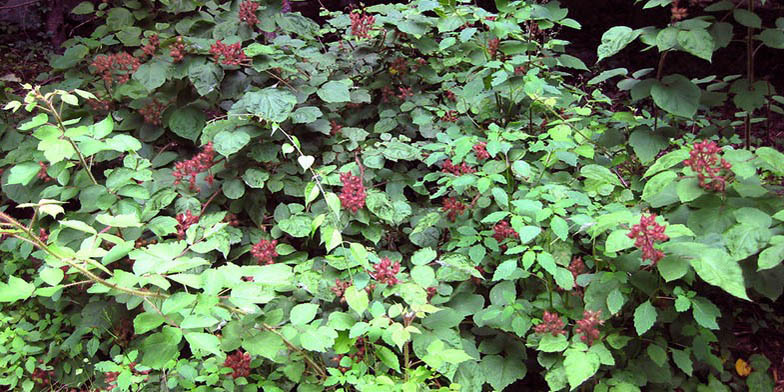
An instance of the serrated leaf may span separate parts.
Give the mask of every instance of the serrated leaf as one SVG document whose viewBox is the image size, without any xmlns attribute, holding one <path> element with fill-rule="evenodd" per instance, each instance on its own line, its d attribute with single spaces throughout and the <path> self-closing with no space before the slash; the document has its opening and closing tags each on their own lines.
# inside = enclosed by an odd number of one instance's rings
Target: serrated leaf
<svg viewBox="0 0 784 392">
<path fill-rule="evenodd" d="M 563 363 L 569 385 L 572 390 L 576 388 L 582 384 L 596 373 L 600 366 L 600 359 L 595 353 L 589 352 L 584 352 L 576 350 L 568 350 L 565 355 L 565 358 Z"/>
<path fill-rule="evenodd" d="M 634 313 L 634 325 L 637 333 L 641 336 L 651 328 L 654 324 L 657 318 L 657 311 L 650 302 L 646 300 L 645 302 L 639 305 L 636 309 Z"/>
</svg>

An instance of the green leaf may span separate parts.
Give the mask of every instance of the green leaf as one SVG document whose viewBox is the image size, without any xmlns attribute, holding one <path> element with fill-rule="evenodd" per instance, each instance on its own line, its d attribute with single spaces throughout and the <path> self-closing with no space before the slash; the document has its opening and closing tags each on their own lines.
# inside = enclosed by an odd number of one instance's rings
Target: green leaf
<svg viewBox="0 0 784 392">
<path fill-rule="evenodd" d="M 222 68 L 213 62 L 209 62 L 189 67 L 188 76 L 200 96 L 205 96 L 213 91 L 220 86 L 220 83 L 224 76 L 224 72 Z"/>
<path fill-rule="evenodd" d="M 571 389 L 573 390 L 582 384 L 596 373 L 600 366 L 600 359 L 597 354 L 590 352 L 584 352 L 572 349 L 567 351 L 563 363 L 566 372 L 566 376 Z"/>
<path fill-rule="evenodd" d="M 71 13 L 78 15 L 85 15 L 90 14 L 94 12 L 94 6 L 91 2 L 87 1 L 83 1 L 71 10 Z"/>
<path fill-rule="evenodd" d="M 759 252 L 768 242 L 771 236 L 771 232 L 769 229 L 744 223 L 740 223 L 733 226 L 724 233 L 724 237 L 725 243 L 731 255 L 736 261 L 740 261 Z"/>
<path fill-rule="evenodd" d="M 737 8 L 733 10 L 733 16 L 736 21 L 742 25 L 749 27 L 756 28 L 761 28 L 762 22 L 761 18 L 757 14 L 742 8 Z"/>
<path fill-rule="evenodd" d="M 690 352 L 688 349 L 684 350 L 670 349 L 672 356 L 673 360 L 678 367 L 686 374 L 691 377 L 693 370 L 692 361 L 690 357 Z"/>
<path fill-rule="evenodd" d="M 705 190 L 699 186 L 699 180 L 693 177 L 680 179 L 676 186 L 676 192 L 680 201 L 686 203 L 694 200 L 705 194 Z"/>
<path fill-rule="evenodd" d="M 650 359 L 660 367 L 664 366 L 667 360 L 667 354 L 664 348 L 656 344 L 649 344 L 646 350 L 648 355 Z"/>
<path fill-rule="evenodd" d="M 13 166 L 10 170 L 8 178 L 8 185 L 19 184 L 25 186 L 31 182 L 41 170 L 41 166 L 36 162 L 26 162 Z"/>
<path fill-rule="evenodd" d="M 658 270 L 667 283 L 681 278 L 688 272 L 689 266 L 689 262 L 680 257 L 674 256 L 666 256 L 656 264 Z"/>
<path fill-rule="evenodd" d="M 206 119 L 204 112 L 193 107 L 188 106 L 183 108 L 177 108 L 171 115 L 168 120 L 168 125 L 175 134 L 179 136 L 192 141 L 196 141 L 198 137 L 205 125 Z"/>
<path fill-rule="evenodd" d="M 654 132 L 647 128 L 641 128 L 632 132 L 629 138 L 629 143 L 642 164 L 646 165 L 653 161 L 658 153 L 669 146 L 667 139 L 663 135 Z"/>
<path fill-rule="evenodd" d="M 400 371 L 399 359 L 395 353 L 387 347 L 379 345 L 374 345 L 374 351 L 376 355 L 382 363 L 399 373 Z"/>
<path fill-rule="evenodd" d="M 627 249 L 634 246 L 635 240 L 628 237 L 629 229 L 620 229 L 612 232 L 608 237 L 606 241 L 605 248 L 605 252 L 618 252 L 622 250 Z"/>
<path fill-rule="evenodd" d="M 170 361 L 176 359 L 179 355 L 179 344 L 182 338 L 182 333 L 179 329 L 171 327 L 164 327 L 161 332 L 150 335 L 141 343 L 141 352 L 144 353 L 141 361 L 142 365 L 150 367 L 154 369 L 160 369 Z"/>
<path fill-rule="evenodd" d="M 677 179 L 677 173 L 670 171 L 665 171 L 654 176 L 647 181 L 643 189 L 642 199 L 646 201 L 651 202 L 654 198 L 660 194 Z"/>
<path fill-rule="evenodd" d="M 164 317 L 157 313 L 151 312 L 146 312 L 138 314 L 133 321 L 135 333 L 140 335 L 154 329 L 163 324 L 165 320 Z"/>
<path fill-rule="evenodd" d="M 480 365 L 488 383 L 497 391 L 501 391 L 516 381 L 525 378 L 527 373 L 527 369 L 523 360 L 512 355 L 503 356 L 497 355 L 488 355 L 483 358 Z"/>
<path fill-rule="evenodd" d="M 550 353 L 557 352 L 561 352 L 565 350 L 570 345 L 565 335 L 561 334 L 554 336 L 550 333 L 545 333 L 542 337 L 537 347 L 538 351 Z"/>
<path fill-rule="evenodd" d="M 317 313 L 319 306 L 316 304 L 308 303 L 303 304 L 299 304 L 295 306 L 291 309 L 290 318 L 292 325 L 304 325 L 308 323 L 314 319 Z"/>
<path fill-rule="evenodd" d="M 710 62 L 714 48 L 714 41 L 710 33 L 704 29 L 695 29 L 693 30 L 679 31 L 677 37 L 678 42 L 685 51 L 693 55 L 706 60 Z"/>
<path fill-rule="evenodd" d="M 558 216 L 554 216 L 550 221 L 550 227 L 555 234 L 563 241 L 565 241 L 568 239 L 569 231 L 569 227 L 567 222 L 562 218 Z"/>
<path fill-rule="evenodd" d="M 330 103 L 350 102 L 350 94 L 348 84 L 342 81 L 329 81 L 320 87 L 316 94 L 325 102 Z"/>
<path fill-rule="evenodd" d="M 152 61 L 141 64 L 133 75 L 133 79 L 141 83 L 150 93 L 165 83 L 169 67 L 166 63 L 159 61 Z"/>
<path fill-rule="evenodd" d="M 50 268 L 46 267 L 40 272 L 40 276 L 43 281 L 51 286 L 55 286 L 61 282 L 64 276 L 64 272 L 59 268 Z"/>
<path fill-rule="evenodd" d="M 634 325 L 637 333 L 641 336 L 651 328 L 654 324 L 657 318 L 657 311 L 650 302 L 646 300 L 645 302 L 639 305 L 636 309 L 634 313 Z"/>
<path fill-rule="evenodd" d="M 619 312 L 625 303 L 626 299 L 618 288 L 614 288 L 607 296 L 607 306 L 610 313 L 614 315 Z"/>
<path fill-rule="evenodd" d="M 0 282 L 0 302 L 14 302 L 27 299 L 32 295 L 35 289 L 35 285 L 31 284 L 20 278 L 10 275 L 8 283 Z"/>
<path fill-rule="evenodd" d="M 299 238 L 307 237 L 311 232 L 311 227 L 312 219 L 310 216 L 302 214 L 298 214 L 282 220 L 278 224 L 278 228 L 291 236 Z"/>
<path fill-rule="evenodd" d="M 107 14 L 106 24 L 111 30 L 116 31 L 133 24 L 135 20 L 132 13 L 128 9 L 120 7 L 116 7 L 109 10 Z"/>
<path fill-rule="evenodd" d="M 680 149 L 668 153 L 656 160 L 656 161 L 652 166 L 647 169 L 643 176 L 644 177 L 648 177 L 655 174 L 679 164 L 681 164 L 685 160 L 689 158 L 689 151 L 686 149 Z"/>
<path fill-rule="evenodd" d="M 229 199 L 236 200 L 241 198 L 245 193 L 245 186 L 243 182 L 236 178 L 233 178 L 223 182 L 222 187 L 223 194 Z"/>
<path fill-rule="evenodd" d="M 263 189 L 265 182 L 269 179 L 270 175 L 266 172 L 256 168 L 250 168 L 245 171 L 242 177 L 246 185 L 252 188 L 259 189 Z"/>
<path fill-rule="evenodd" d="M 763 44 L 771 48 L 778 49 L 784 49 L 784 31 L 776 29 L 765 29 L 759 34 L 758 38 L 763 42 Z"/>
<path fill-rule="evenodd" d="M 352 310 L 356 311 L 360 315 L 367 309 L 369 302 L 368 296 L 366 290 L 358 289 L 354 286 L 350 286 L 345 290 L 344 295 L 349 306 Z"/>
<path fill-rule="evenodd" d="M 723 289 L 729 293 L 743 299 L 749 299 L 746 293 L 744 277 L 740 265 L 721 249 L 709 248 L 700 252 L 699 258 L 692 259 L 691 264 L 697 273 L 705 282 Z"/>
<path fill-rule="evenodd" d="M 271 87 L 256 91 L 251 91 L 244 94 L 243 97 L 232 106 L 229 113 L 234 114 L 252 114 L 259 117 L 264 120 L 273 122 L 280 123 L 288 119 L 293 109 L 297 102 L 297 98 L 289 91 Z"/>
<path fill-rule="evenodd" d="M 192 352 L 196 353 L 205 352 L 213 354 L 217 356 L 224 356 L 220 348 L 220 341 L 215 335 L 206 333 L 196 332 L 190 332 L 185 334 L 185 337 L 189 344 Z M 197 354 L 195 355 L 198 357 L 201 355 Z"/>
<path fill-rule="evenodd" d="M 614 55 L 619 52 L 640 35 L 640 30 L 632 30 L 631 28 L 624 26 L 614 26 L 608 30 L 602 35 L 601 42 L 597 50 L 598 58 L 597 62 L 599 62 L 603 59 Z"/>
<path fill-rule="evenodd" d="M 215 151 L 228 158 L 230 155 L 238 152 L 250 142 L 250 135 L 242 130 L 232 131 L 224 130 L 215 135 L 213 140 Z"/>
<path fill-rule="evenodd" d="M 309 124 L 312 123 L 324 115 L 319 108 L 310 106 L 298 108 L 292 115 L 292 122 L 296 124 L 299 123 Z"/>
<path fill-rule="evenodd" d="M 691 301 L 694 319 L 702 326 L 706 328 L 717 330 L 719 329 L 716 319 L 721 316 L 719 308 L 717 307 L 707 299 L 700 297 L 694 297 Z"/>
<path fill-rule="evenodd" d="M 52 164 L 59 162 L 66 159 L 69 159 L 74 156 L 75 152 L 74 148 L 67 140 L 59 139 L 47 139 L 41 141 L 38 145 L 38 150 L 43 151 L 46 159 Z"/>
<path fill-rule="evenodd" d="M 683 117 L 692 118 L 696 113 L 701 95 L 700 89 L 686 77 L 678 74 L 673 74 L 663 77 L 661 82 L 654 83 L 651 88 L 651 95 L 657 106 L 672 114 Z"/>
<path fill-rule="evenodd" d="M 591 179 L 611 184 L 620 186 L 621 182 L 615 174 L 606 167 L 595 164 L 588 164 L 582 168 L 580 172 L 581 176 Z"/>
<path fill-rule="evenodd" d="M 766 249 L 761 252 L 758 259 L 758 267 L 757 271 L 767 270 L 779 266 L 784 260 L 784 244 L 778 244 L 780 245 L 773 246 Z"/>
</svg>

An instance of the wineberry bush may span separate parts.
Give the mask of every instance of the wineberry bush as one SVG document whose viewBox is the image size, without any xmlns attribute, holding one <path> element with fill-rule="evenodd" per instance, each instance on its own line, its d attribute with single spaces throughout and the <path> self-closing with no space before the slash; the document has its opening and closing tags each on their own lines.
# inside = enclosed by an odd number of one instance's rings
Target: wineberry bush
<svg viewBox="0 0 784 392">
<path fill-rule="evenodd" d="M 53 57 L 45 86 L 24 85 L 25 96 L 10 97 L 2 123 L 2 243 L 0 384 L 13 390 L 398 391 L 570 390 L 622 391 L 657 390 L 773 390 L 769 359 L 759 354 L 743 358 L 734 350 L 731 326 L 739 309 L 770 306 L 784 291 L 784 201 L 782 189 L 784 155 L 772 148 L 743 149 L 711 132 L 672 133 L 672 129 L 699 127 L 699 113 L 686 117 L 619 106 L 592 83 L 578 86 L 576 75 L 589 70 L 555 33 L 581 27 L 558 2 L 497 1 L 497 15 L 461 1 L 418 0 L 338 12 L 321 11 L 321 25 L 292 11 L 288 1 L 162 1 L 82 2 L 73 12 L 94 15 L 100 22 L 91 35 L 68 39 L 64 55 Z"/>
</svg>

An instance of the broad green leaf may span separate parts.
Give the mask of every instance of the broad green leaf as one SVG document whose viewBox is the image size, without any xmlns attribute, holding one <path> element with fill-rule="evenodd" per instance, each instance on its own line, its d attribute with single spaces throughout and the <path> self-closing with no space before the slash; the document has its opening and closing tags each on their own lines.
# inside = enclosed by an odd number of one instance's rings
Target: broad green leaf
<svg viewBox="0 0 784 392">
<path fill-rule="evenodd" d="M 269 87 L 261 90 L 246 92 L 243 97 L 232 106 L 229 113 L 234 114 L 251 114 L 259 117 L 264 120 L 280 123 L 288 119 L 297 101 L 296 97 L 290 92 L 286 90 Z"/>
<path fill-rule="evenodd" d="M 667 360 L 667 354 L 664 348 L 656 344 L 649 344 L 646 350 L 648 355 L 650 359 L 660 367 L 664 366 Z"/>
<path fill-rule="evenodd" d="M 634 246 L 635 240 L 628 237 L 629 229 L 620 229 L 612 232 L 608 237 L 606 241 L 605 250 L 607 252 L 612 252 L 614 253 Z"/>
<path fill-rule="evenodd" d="M 599 62 L 603 59 L 614 55 L 619 52 L 640 35 L 640 30 L 632 30 L 631 28 L 624 26 L 614 26 L 608 30 L 602 35 L 601 42 L 597 50 L 598 59 L 597 62 Z"/>
<path fill-rule="evenodd" d="M 319 306 L 317 304 L 309 303 L 299 304 L 295 306 L 291 309 L 290 318 L 292 325 L 303 325 L 308 323 L 314 319 L 318 310 Z"/>
<path fill-rule="evenodd" d="M 676 186 L 676 191 L 680 201 L 686 203 L 694 200 L 705 194 L 705 190 L 699 186 L 699 180 L 693 177 L 680 179 Z"/>
<path fill-rule="evenodd" d="M 634 313 L 634 325 L 637 333 L 641 336 L 651 328 L 654 324 L 657 318 L 657 311 L 650 302 L 651 301 L 646 300 L 645 302 L 639 305 L 636 309 Z"/>
<path fill-rule="evenodd" d="M 660 83 L 654 83 L 651 88 L 651 95 L 657 106 L 672 114 L 683 117 L 692 118 L 696 113 L 701 94 L 699 87 L 683 76 L 678 74 L 672 74 L 664 77 Z"/>
<path fill-rule="evenodd" d="M 550 353 L 557 352 L 561 352 L 565 350 L 570 345 L 565 335 L 561 334 L 554 336 L 550 333 L 545 333 L 542 337 L 537 347 L 538 351 Z"/>
<path fill-rule="evenodd" d="M 320 87 L 316 94 L 325 102 L 329 103 L 350 102 L 350 93 L 348 88 L 348 84 L 341 81 L 329 81 Z"/>
<path fill-rule="evenodd" d="M 647 181 L 643 189 L 642 199 L 646 201 L 650 202 L 658 195 L 674 182 L 677 178 L 677 174 L 671 171 L 665 171 L 654 176 Z"/>
<path fill-rule="evenodd" d="M 204 112 L 193 107 L 189 106 L 188 107 L 178 108 L 172 113 L 168 120 L 168 125 L 173 132 L 179 136 L 192 141 L 196 141 L 198 137 L 205 125 L 206 119 Z"/>
<path fill-rule="evenodd" d="M 609 169 L 603 166 L 595 164 L 590 164 L 583 167 L 580 172 L 581 175 L 587 178 L 611 184 L 620 186 L 621 183 L 617 176 Z"/>
<path fill-rule="evenodd" d="M 244 131 L 240 130 L 234 131 L 223 130 L 216 135 L 213 140 L 215 151 L 224 156 L 227 157 L 238 152 L 250 142 L 250 135 Z"/>
<path fill-rule="evenodd" d="M 663 135 L 654 132 L 647 128 L 642 128 L 633 131 L 629 138 L 629 143 L 634 150 L 641 163 L 648 164 L 653 161 L 657 154 L 670 145 Z"/>
<path fill-rule="evenodd" d="M 138 314 L 133 321 L 135 333 L 140 335 L 145 333 L 156 328 L 164 323 L 165 319 L 160 314 L 153 312 L 146 312 Z"/>
<path fill-rule="evenodd" d="M 619 312 L 625 303 L 626 299 L 619 289 L 615 288 L 608 294 L 607 299 L 607 307 L 611 315 L 613 315 Z"/>
<path fill-rule="evenodd" d="M 679 31 L 677 37 L 678 42 L 685 51 L 693 55 L 706 60 L 710 62 L 714 48 L 714 42 L 710 33 L 704 29 L 695 29 L 691 30 Z"/>
<path fill-rule="evenodd" d="M 486 377 L 487 382 L 497 391 L 501 391 L 516 381 L 525 377 L 527 373 L 527 369 L 524 361 L 512 355 L 503 356 L 497 355 L 488 355 L 483 358 L 480 364 L 482 370 Z"/>
<path fill-rule="evenodd" d="M 740 261 L 759 252 L 767 243 L 771 236 L 771 233 L 769 229 L 745 223 L 740 223 L 733 226 L 724 233 L 724 239 L 731 256 L 737 261 Z"/>
<path fill-rule="evenodd" d="M 566 376 L 570 387 L 573 390 L 582 384 L 596 373 L 600 366 L 600 359 L 597 354 L 590 352 L 584 352 L 574 349 L 566 351 L 563 363 L 566 372 Z"/>
<path fill-rule="evenodd" d="M 149 61 L 139 66 L 139 67 L 133 75 L 133 79 L 139 82 L 150 92 L 151 92 L 160 87 L 165 83 L 169 67 L 166 63 L 159 61 Z"/>
<path fill-rule="evenodd" d="M 670 349 L 674 363 L 688 376 L 692 376 L 693 368 L 693 363 L 690 357 L 690 349 L 680 350 L 674 349 Z"/>
<path fill-rule="evenodd" d="M 691 259 L 691 264 L 697 273 L 705 282 L 723 289 L 727 292 L 737 297 L 744 299 L 749 299 L 746 293 L 744 277 L 740 265 L 733 258 L 721 249 L 710 248 L 702 250 L 698 258 Z"/>
<path fill-rule="evenodd" d="M 742 8 L 737 8 L 733 10 L 733 16 L 736 21 L 742 25 L 749 27 L 756 28 L 761 28 L 762 24 L 762 20 L 757 14 Z"/>
<path fill-rule="evenodd" d="M 774 268 L 781 264 L 784 259 L 784 244 L 778 244 L 780 245 L 773 246 L 766 249 L 761 252 L 758 259 L 758 267 L 757 271 L 760 271 L 769 269 Z"/>
<path fill-rule="evenodd" d="M 36 162 L 26 162 L 13 166 L 10 170 L 8 178 L 8 185 L 19 184 L 25 186 L 29 184 L 37 175 L 41 170 L 41 166 Z"/>
<path fill-rule="evenodd" d="M 32 295 L 35 289 L 35 285 L 31 284 L 20 278 L 11 275 L 7 283 L 0 282 L 0 302 L 14 302 L 27 299 Z"/>
<path fill-rule="evenodd" d="M 717 330 L 719 329 L 716 319 L 721 316 L 719 308 L 705 298 L 699 297 L 695 297 L 691 302 L 694 319 L 702 326 L 706 328 Z"/>
<path fill-rule="evenodd" d="M 689 262 L 680 257 L 671 255 L 667 255 L 656 264 L 657 268 L 661 276 L 668 282 L 681 278 L 689 271 Z"/>
<path fill-rule="evenodd" d="M 366 291 L 362 289 L 358 289 L 354 286 L 350 286 L 345 290 L 344 295 L 348 304 L 351 309 L 355 311 L 361 315 L 367 308 L 369 303 L 368 295 Z"/>
<path fill-rule="evenodd" d="M 64 276 L 64 272 L 59 268 L 50 268 L 48 267 L 41 270 L 40 275 L 41 279 L 46 283 L 52 286 L 59 284 L 62 280 Z"/>
<path fill-rule="evenodd" d="M 388 348 L 384 346 L 378 345 L 374 345 L 374 352 L 381 362 L 390 368 L 398 372 L 400 372 L 399 360 L 397 356 L 393 351 Z"/>
<path fill-rule="evenodd" d="M 224 355 L 220 348 L 220 342 L 217 336 L 211 334 L 199 332 L 189 332 L 184 335 L 190 346 L 192 352 L 198 357 L 200 357 L 199 352 L 205 352 L 213 354 L 217 356 L 222 356 Z"/>
<path fill-rule="evenodd" d="M 685 160 L 689 158 L 689 151 L 685 149 L 680 149 L 668 153 L 656 160 L 656 161 L 652 166 L 647 169 L 643 176 L 644 177 L 648 177 L 670 168 L 676 165 L 680 164 Z"/>
</svg>

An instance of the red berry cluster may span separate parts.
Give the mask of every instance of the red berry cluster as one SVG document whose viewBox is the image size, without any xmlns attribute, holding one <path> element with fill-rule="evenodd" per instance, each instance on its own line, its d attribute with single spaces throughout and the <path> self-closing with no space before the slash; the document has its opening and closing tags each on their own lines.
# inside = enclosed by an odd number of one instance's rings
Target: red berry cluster
<svg viewBox="0 0 784 392">
<path fill-rule="evenodd" d="M 196 177 L 197 175 L 210 169 L 214 164 L 215 151 L 214 151 L 212 142 L 205 145 L 202 151 L 189 160 L 178 162 L 175 163 L 175 171 L 172 173 L 175 178 L 174 185 L 178 185 L 184 178 L 189 177 L 190 189 L 194 191 L 198 189 L 196 186 Z M 208 175 L 207 180 L 211 185 L 214 180 L 213 175 Z"/>
<path fill-rule="evenodd" d="M 133 56 L 125 52 L 108 55 L 102 55 L 96 56 L 91 66 L 95 68 L 95 73 L 100 74 L 105 82 L 110 86 L 114 83 L 121 84 L 126 83 L 141 64 L 139 60 Z"/>
<path fill-rule="evenodd" d="M 495 58 L 499 47 L 500 41 L 497 37 L 488 41 L 487 48 L 491 58 Z"/>
<path fill-rule="evenodd" d="M 566 331 L 564 329 L 565 325 L 561 318 L 557 313 L 553 313 L 545 311 L 542 318 L 544 320 L 534 328 L 535 332 L 541 334 L 551 333 L 554 337 L 562 334 L 566 334 Z"/>
<path fill-rule="evenodd" d="M 527 71 L 526 67 L 521 65 L 514 68 L 514 74 L 520 76 L 520 75 L 524 75 Z"/>
<path fill-rule="evenodd" d="M 235 353 L 228 355 L 223 365 L 232 369 L 233 371 L 232 376 L 233 378 L 246 377 L 250 375 L 250 365 L 251 359 L 250 354 L 238 350 Z"/>
<path fill-rule="evenodd" d="M 494 234 L 492 235 L 494 239 L 500 243 L 505 239 L 510 238 L 519 238 L 519 234 L 513 229 L 507 221 L 502 221 L 498 223 L 493 227 Z"/>
<path fill-rule="evenodd" d="M 365 188 L 360 177 L 354 175 L 349 172 L 340 173 L 340 178 L 343 184 L 343 187 L 339 196 L 339 198 L 343 207 L 349 210 L 353 213 L 355 213 L 360 209 L 364 207 L 366 196 Z"/>
<path fill-rule="evenodd" d="M 228 213 L 225 217 L 223 221 L 227 223 L 228 223 L 228 225 L 233 227 L 237 227 L 240 225 L 240 221 L 236 214 L 230 213 Z"/>
<path fill-rule="evenodd" d="M 335 282 L 335 286 L 330 289 L 340 300 L 341 304 L 346 302 L 345 296 L 344 298 L 345 290 L 351 285 L 351 281 L 343 281 L 336 278 Z"/>
<path fill-rule="evenodd" d="M 47 242 L 49 238 L 49 234 L 48 233 L 44 228 L 40 228 L 39 231 L 39 238 L 42 242 L 46 243 Z"/>
<path fill-rule="evenodd" d="M 398 57 L 390 63 L 389 70 L 393 75 L 397 75 L 402 76 L 408 73 L 408 65 L 406 59 L 401 57 Z"/>
<path fill-rule="evenodd" d="M 451 101 L 456 102 L 457 100 L 456 94 L 454 93 L 450 90 L 446 90 L 444 93 L 444 95 L 446 99 Z"/>
<path fill-rule="evenodd" d="M 578 276 L 586 272 L 587 269 L 581 257 L 578 256 L 573 258 L 568 268 L 567 269 L 572 273 L 574 281 L 576 282 Z M 573 294 L 582 297 L 584 293 L 583 291 L 583 287 L 579 286 L 575 284 Z"/>
<path fill-rule="evenodd" d="M 441 118 L 442 121 L 447 122 L 456 122 L 458 119 L 458 112 L 455 110 L 448 110 Z"/>
<path fill-rule="evenodd" d="M 240 65 L 249 60 L 244 53 L 240 42 L 229 45 L 222 43 L 222 39 L 218 41 L 210 47 L 210 52 L 213 56 L 214 61 L 217 63 L 221 63 L 225 65 Z"/>
<path fill-rule="evenodd" d="M 40 368 L 36 368 L 31 375 L 31 379 L 35 384 L 43 386 L 51 384 L 51 379 L 54 375 L 54 372 L 51 370 L 45 370 Z"/>
<path fill-rule="evenodd" d="M 364 15 L 355 12 L 350 14 L 351 26 L 351 35 L 355 36 L 359 38 L 369 38 L 369 31 L 371 30 L 375 20 L 374 16 L 370 15 Z"/>
<path fill-rule="evenodd" d="M 429 287 L 426 289 L 427 293 L 427 297 L 428 301 L 432 299 L 437 293 L 437 287 L 433 286 L 434 287 Z"/>
<path fill-rule="evenodd" d="M 52 178 L 48 176 L 47 172 L 48 166 L 43 161 L 39 161 L 40 170 L 39 171 L 36 176 L 39 179 L 45 182 L 48 182 L 52 180 Z"/>
<path fill-rule="evenodd" d="M 405 87 L 401 86 L 399 88 L 398 86 L 399 94 L 396 95 L 396 97 L 402 100 L 406 100 L 408 97 L 412 97 L 414 95 L 413 90 L 411 87 Z"/>
<path fill-rule="evenodd" d="M 471 148 L 473 149 L 473 150 L 476 156 L 479 160 L 489 159 L 491 156 L 487 150 L 486 149 L 487 142 L 479 142 Z"/>
<path fill-rule="evenodd" d="M 95 111 L 110 111 L 113 105 L 111 100 L 107 100 L 93 99 L 89 99 L 85 102 Z"/>
<path fill-rule="evenodd" d="M 452 159 L 448 159 L 444 161 L 442 168 L 442 172 L 446 173 L 450 173 L 456 175 L 458 175 L 474 173 L 476 170 L 467 165 L 464 161 L 459 165 L 454 165 L 451 160 Z"/>
<path fill-rule="evenodd" d="M 251 252 L 252 256 L 256 259 L 258 264 L 273 264 L 278 254 L 276 251 L 277 240 L 271 240 L 262 239 L 252 247 Z"/>
<path fill-rule="evenodd" d="M 603 325 L 604 321 L 600 320 L 601 310 L 594 311 L 584 310 L 583 319 L 576 322 L 577 327 L 575 331 L 578 334 L 582 334 L 581 340 L 590 346 L 593 344 L 594 340 L 598 339 L 600 335 L 598 328 L 598 326 Z"/>
<path fill-rule="evenodd" d="M 256 12 L 260 4 L 252 1 L 246 0 L 241 3 L 239 9 L 239 21 L 243 22 L 252 27 L 256 25 L 259 21 L 258 17 L 256 16 Z"/>
<path fill-rule="evenodd" d="M 702 142 L 695 143 L 688 159 L 684 160 L 684 164 L 689 167 L 696 173 L 699 180 L 699 185 L 705 189 L 723 192 L 726 186 L 727 179 L 724 175 L 720 174 L 722 170 L 728 170 L 733 166 L 728 162 L 717 155 L 722 152 L 722 148 L 718 146 L 715 142 L 706 140 Z"/>
<path fill-rule="evenodd" d="M 333 137 L 334 136 L 340 133 L 343 127 L 343 126 L 337 123 L 337 121 L 333 120 L 330 123 L 331 128 L 330 133 Z"/>
<path fill-rule="evenodd" d="M 642 215 L 639 224 L 633 225 L 630 231 L 627 235 L 630 238 L 635 239 L 635 246 L 643 251 L 642 260 L 651 260 L 654 264 L 664 257 L 664 252 L 653 248 L 655 242 L 661 242 L 666 241 L 670 238 L 664 232 L 666 227 L 655 223 L 656 214 L 652 214 L 648 216 Z"/>
<path fill-rule="evenodd" d="M 338 354 L 334 359 L 338 364 L 337 369 L 344 373 L 350 369 L 339 365 L 341 361 L 345 356 L 349 358 L 356 363 L 358 363 L 364 360 L 366 353 L 366 348 L 365 339 L 362 337 L 358 337 L 355 344 L 357 351 L 352 354 Z"/>
<path fill-rule="evenodd" d="M 176 214 L 177 226 L 177 236 L 179 240 L 185 239 L 187 229 L 192 225 L 198 223 L 200 216 L 192 214 L 190 210 L 188 210 L 184 213 Z"/>
<path fill-rule="evenodd" d="M 178 36 L 175 42 L 170 47 L 170 55 L 175 63 L 181 62 L 184 58 L 185 52 L 185 46 L 183 41 L 183 37 Z"/>
<path fill-rule="evenodd" d="M 455 222 L 457 216 L 461 215 L 465 212 L 466 206 L 461 202 L 456 200 L 455 198 L 450 197 L 443 200 L 443 206 L 441 210 L 444 212 L 447 212 L 447 217 L 450 221 Z"/>
<path fill-rule="evenodd" d="M 156 33 L 155 35 L 150 36 L 148 40 L 148 43 L 142 47 L 142 51 L 148 56 L 154 56 L 155 53 L 160 43 L 159 37 Z"/>
<path fill-rule="evenodd" d="M 138 113 L 143 116 L 144 122 L 152 125 L 161 126 L 162 122 L 161 120 L 162 112 L 166 109 L 166 105 L 156 99 L 154 99 L 140 109 L 139 108 Z"/>
<path fill-rule="evenodd" d="M 388 86 L 384 86 L 381 90 L 382 98 L 382 102 L 391 102 L 395 95 L 394 89 Z"/>
<path fill-rule="evenodd" d="M 371 277 L 380 283 L 389 285 L 391 286 L 397 284 L 398 282 L 396 275 L 400 270 L 400 263 L 398 262 L 392 263 L 390 259 L 385 257 L 386 258 L 382 258 L 380 262 L 374 265 L 374 272 L 370 274 Z"/>
</svg>

